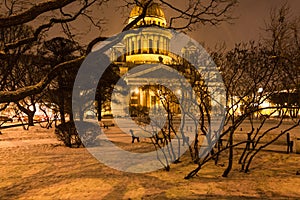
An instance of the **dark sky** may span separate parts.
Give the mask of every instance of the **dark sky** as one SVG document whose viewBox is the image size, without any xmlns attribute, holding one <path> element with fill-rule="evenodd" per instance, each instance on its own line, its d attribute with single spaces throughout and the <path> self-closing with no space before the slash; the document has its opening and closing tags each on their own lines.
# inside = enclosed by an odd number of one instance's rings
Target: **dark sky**
<svg viewBox="0 0 300 200">
<path fill-rule="evenodd" d="M 234 10 L 234 16 L 238 16 L 238 19 L 234 20 L 234 24 L 223 23 L 220 27 L 204 27 L 198 31 L 199 37 L 211 45 L 215 44 L 218 41 L 225 41 L 230 47 L 234 44 L 242 41 L 257 40 L 264 33 L 263 29 L 265 26 L 265 22 L 268 22 L 270 14 L 270 11 L 272 8 L 279 7 L 285 3 L 283 2 L 287 2 L 291 8 L 292 13 L 300 17 L 300 0 L 240 0 L 240 4 Z"/>
<path fill-rule="evenodd" d="M 205 26 L 200 26 L 197 30 L 190 34 L 193 38 L 201 42 L 205 42 L 208 46 L 212 47 L 216 44 L 225 41 L 228 47 L 232 47 L 234 44 L 242 41 L 257 40 L 263 32 L 264 23 L 269 19 L 270 12 L 271 8 L 279 7 L 286 2 L 291 8 L 293 15 L 297 15 L 300 16 L 300 0 L 241 0 L 238 6 L 234 8 L 232 15 L 239 18 L 233 21 L 233 25 L 226 23 L 221 24 L 220 26 L 214 27 L 209 25 Z M 114 0 L 109 3 L 108 7 L 99 12 L 104 17 L 108 19 L 106 30 L 103 34 L 109 36 L 117 33 L 121 31 L 124 26 L 124 22 L 126 18 L 125 15 L 129 15 L 130 10 L 128 10 L 123 13 L 119 10 L 116 10 L 116 6 L 120 0 Z M 168 13 L 166 10 L 166 15 L 168 19 Z"/>
</svg>

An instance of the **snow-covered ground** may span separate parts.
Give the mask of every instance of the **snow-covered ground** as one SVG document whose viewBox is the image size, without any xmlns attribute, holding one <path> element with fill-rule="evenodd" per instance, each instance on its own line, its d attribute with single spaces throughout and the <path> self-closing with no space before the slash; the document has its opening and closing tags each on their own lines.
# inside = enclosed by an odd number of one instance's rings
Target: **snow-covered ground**
<svg viewBox="0 0 300 200">
<path fill-rule="evenodd" d="M 31 128 L 28 132 L 19 127 L 1 130 L 0 141 L 0 199 L 129 199 L 249 199 L 300 199 L 300 176 L 295 174 L 300 168 L 300 154 L 284 154 L 286 147 L 281 145 L 283 152 L 271 151 L 262 151 L 254 160 L 250 173 L 246 174 L 239 171 L 239 166 L 235 160 L 233 170 L 227 179 L 220 176 L 226 167 L 226 159 L 221 159 L 220 163 L 225 165 L 216 166 L 212 163 L 208 163 L 194 179 L 184 180 L 186 174 L 197 166 L 191 163 L 188 154 L 183 157 L 181 163 L 173 164 L 169 172 L 162 170 L 144 174 L 136 174 L 121 172 L 110 168 L 100 163 L 83 148 L 67 148 L 63 146 L 56 140 L 53 129 L 42 129 L 37 125 Z M 143 149 L 149 144 L 147 140 L 132 145 L 130 136 L 119 133 L 117 127 L 112 127 L 107 130 L 107 136 L 121 147 L 127 150 Z M 241 153 L 236 149 L 235 155 Z"/>
</svg>

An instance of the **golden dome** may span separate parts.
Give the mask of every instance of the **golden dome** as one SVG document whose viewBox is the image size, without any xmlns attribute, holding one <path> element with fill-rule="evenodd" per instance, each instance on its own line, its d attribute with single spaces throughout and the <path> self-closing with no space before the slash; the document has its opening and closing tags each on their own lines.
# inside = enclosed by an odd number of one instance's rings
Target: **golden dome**
<svg viewBox="0 0 300 200">
<path fill-rule="evenodd" d="M 147 8 L 146 17 L 152 17 L 161 18 L 165 19 L 165 15 L 163 11 L 160 7 L 158 3 L 153 3 Z M 130 14 L 130 18 L 134 18 L 137 17 L 142 14 L 143 8 L 139 6 L 135 6 L 131 12 Z"/>
</svg>

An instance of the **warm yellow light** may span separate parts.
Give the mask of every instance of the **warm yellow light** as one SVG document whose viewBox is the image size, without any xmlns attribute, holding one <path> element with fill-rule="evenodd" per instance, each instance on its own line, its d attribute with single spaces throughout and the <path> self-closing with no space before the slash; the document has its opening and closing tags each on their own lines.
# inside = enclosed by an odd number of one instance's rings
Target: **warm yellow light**
<svg viewBox="0 0 300 200">
<path fill-rule="evenodd" d="M 139 93 L 139 89 L 137 88 L 135 88 L 134 91 L 134 93 L 138 94 Z"/>
</svg>

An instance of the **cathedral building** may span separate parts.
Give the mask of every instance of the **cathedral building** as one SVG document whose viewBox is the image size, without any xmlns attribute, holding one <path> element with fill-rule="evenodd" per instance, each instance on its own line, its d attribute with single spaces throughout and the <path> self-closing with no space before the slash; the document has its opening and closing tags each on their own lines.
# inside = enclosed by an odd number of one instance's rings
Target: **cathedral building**
<svg viewBox="0 0 300 200">
<path fill-rule="evenodd" d="M 199 75 L 195 75 L 195 70 L 193 71 L 190 63 L 185 60 L 198 60 L 199 49 L 194 45 L 192 41 L 188 42 L 186 46 L 181 49 L 180 55 L 174 53 L 170 51 L 170 41 L 173 36 L 172 31 L 168 27 L 167 21 L 164 12 L 158 3 L 152 2 L 146 10 L 146 16 L 135 24 L 128 33 L 126 33 L 121 42 L 113 46 L 110 58 L 112 63 L 116 66 L 118 66 L 119 74 L 124 79 L 131 89 L 130 101 L 128 106 L 132 108 L 154 108 L 158 108 L 162 102 L 162 94 L 171 98 L 177 99 L 169 93 L 177 93 L 182 91 L 174 91 L 170 92 L 167 88 L 162 87 L 158 85 L 158 79 L 163 75 L 168 78 L 166 75 L 171 73 L 170 67 L 184 74 L 185 77 L 191 81 L 201 83 Z M 128 24 L 130 23 L 142 14 L 143 8 L 137 5 L 132 10 L 129 17 Z M 170 106 L 170 110 L 174 113 L 180 113 L 178 102 L 179 101 L 173 100 Z M 121 111 L 125 109 L 124 107 L 114 103 L 114 115 L 118 115 L 118 110 Z M 101 113 L 110 113 L 112 108 L 108 108 Z M 173 81 L 176 85 L 176 81 L 169 77 L 171 81 Z M 114 97 L 117 99 L 121 99 L 124 97 Z M 135 66 L 140 66 L 143 65 L 142 69 Z M 214 72 L 210 72 L 214 77 Z"/>
<path fill-rule="evenodd" d="M 167 24 L 164 12 L 157 3 L 152 3 L 148 9 L 147 7 L 146 17 L 140 20 L 136 25 L 132 27 L 132 30 L 140 28 L 145 28 L 137 33 L 130 33 L 125 35 L 122 42 L 115 46 L 112 51 L 111 61 L 116 63 L 120 65 L 130 66 L 130 64 L 160 63 L 167 64 L 171 64 L 175 62 L 170 55 L 169 51 L 170 45 L 170 40 L 172 36 L 171 32 L 167 29 Z M 135 6 L 132 10 L 130 14 L 128 24 L 135 20 L 138 16 L 142 14 L 142 10 L 143 8 L 139 6 Z M 127 71 L 126 68 L 121 68 L 120 72 L 123 76 Z M 158 27 L 163 29 L 157 30 Z"/>
</svg>

